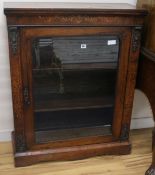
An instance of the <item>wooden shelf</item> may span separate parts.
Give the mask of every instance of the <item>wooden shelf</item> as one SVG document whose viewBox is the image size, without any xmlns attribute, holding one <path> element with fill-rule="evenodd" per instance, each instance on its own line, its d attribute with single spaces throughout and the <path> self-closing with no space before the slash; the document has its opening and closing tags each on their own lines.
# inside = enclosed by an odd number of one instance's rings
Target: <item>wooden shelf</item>
<svg viewBox="0 0 155 175">
<path fill-rule="evenodd" d="M 111 70 L 115 69 L 113 70 L 117 69 L 117 64 L 119 63 L 115 62 L 110 63 L 106 62 L 107 63 L 97 63 L 81 64 L 62 64 L 61 67 L 55 68 L 57 67 L 47 67 L 33 68 L 34 73 L 36 71 L 48 71 L 57 69 L 61 69 L 60 68 L 64 70 L 62 71 L 69 70 L 89 70 L 93 69 L 91 70 L 98 69 L 105 69 L 109 70 L 113 69 Z"/>
<path fill-rule="evenodd" d="M 61 111 L 62 110 L 57 111 L 53 111 L 35 112 L 34 122 L 35 130 L 36 131 L 41 131 L 66 129 L 78 128 L 89 127 L 105 125 L 112 125 L 114 108 L 112 107 L 103 107 L 101 108 L 80 109 L 71 110 L 65 111 L 67 110 Z"/>
<path fill-rule="evenodd" d="M 97 126 L 95 127 L 89 127 L 81 128 L 63 129 L 57 130 L 43 131 L 39 131 L 35 132 L 36 140 L 37 143 L 43 143 L 53 141 L 67 140 L 80 138 L 83 137 L 101 136 L 105 136 L 113 134 L 111 132 L 111 126 Z"/>
<path fill-rule="evenodd" d="M 36 103 L 34 108 L 35 112 L 53 111 L 67 110 L 80 109 L 98 108 L 107 107 L 112 107 L 114 104 L 114 97 L 108 96 L 107 97 L 89 98 L 71 99 L 55 100 L 57 99 L 51 100 L 41 100 Z"/>
</svg>

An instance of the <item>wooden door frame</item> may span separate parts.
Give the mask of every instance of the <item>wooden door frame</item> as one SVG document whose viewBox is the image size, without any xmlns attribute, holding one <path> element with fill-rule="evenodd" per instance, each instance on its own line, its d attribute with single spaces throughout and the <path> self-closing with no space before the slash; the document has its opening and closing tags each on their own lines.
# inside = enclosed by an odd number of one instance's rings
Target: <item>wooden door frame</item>
<svg viewBox="0 0 155 175">
<path fill-rule="evenodd" d="M 24 43 L 24 45 L 21 49 L 22 77 L 23 75 L 23 87 L 28 87 L 29 91 L 29 99 L 32 105 L 24 105 L 25 136 L 28 149 L 33 150 L 43 148 L 55 148 L 73 145 L 74 146 L 78 145 L 91 144 L 102 143 L 106 142 L 119 141 L 121 136 L 122 126 L 125 122 L 124 117 L 124 107 L 126 88 L 128 69 L 129 58 L 128 53 L 130 52 L 131 32 L 131 28 L 129 27 L 90 27 L 81 27 L 40 27 L 39 28 L 33 27 L 29 27 L 22 29 L 21 34 L 21 43 Z M 116 94 L 114 114 L 114 118 L 112 128 L 112 136 L 101 136 L 85 138 L 68 141 L 64 141 L 52 142 L 41 144 L 36 144 L 35 139 L 33 125 L 33 109 L 32 86 L 32 63 L 30 58 L 32 57 L 30 52 L 32 49 L 32 40 L 37 37 L 42 37 L 42 36 L 46 37 L 51 36 L 66 36 L 97 35 L 107 35 L 109 34 L 118 36 L 120 40 L 119 61 L 118 66 L 119 64 L 118 71 L 116 89 Z M 126 119 L 130 122 L 130 117 Z"/>
</svg>

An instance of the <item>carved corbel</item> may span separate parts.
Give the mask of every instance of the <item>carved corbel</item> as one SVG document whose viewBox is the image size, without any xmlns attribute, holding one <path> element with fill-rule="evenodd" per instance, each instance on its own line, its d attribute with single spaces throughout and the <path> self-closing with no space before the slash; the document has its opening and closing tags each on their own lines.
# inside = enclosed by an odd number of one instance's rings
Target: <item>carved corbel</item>
<svg viewBox="0 0 155 175">
<path fill-rule="evenodd" d="M 17 51 L 18 42 L 18 38 L 19 34 L 18 27 L 8 27 L 8 34 L 9 38 L 10 46 L 12 50 L 12 53 L 15 55 Z"/>
<path fill-rule="evenodd" d="M 26 151 L 26 144 L 25 139 L 23 134 L 18 134 L 15 136 L 16 146 L 16 152 L 22 152 Z"/>
<path fill-rule="evenodd" d="M 138 50 L 139 50 L 141 41 L 141 33 L 142 27 L 136 27 L 133 29 L 132 36 L 132 51 L 135 52 Z"/>
</svg>

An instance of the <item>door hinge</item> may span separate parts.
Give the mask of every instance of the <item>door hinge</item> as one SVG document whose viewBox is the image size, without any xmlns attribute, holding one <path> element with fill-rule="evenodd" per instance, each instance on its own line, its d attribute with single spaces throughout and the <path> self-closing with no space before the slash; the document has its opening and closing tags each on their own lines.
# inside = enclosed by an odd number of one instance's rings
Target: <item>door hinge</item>
<svg viewBox="0 0 155 175">
<path fill-rule="evenodd" d="M 24 87 L 23 94 L 24 98 L 24 102 L 27 106 L 28 105 L 30 104 L 29 91 L 28 87 Z"/>
</svg>

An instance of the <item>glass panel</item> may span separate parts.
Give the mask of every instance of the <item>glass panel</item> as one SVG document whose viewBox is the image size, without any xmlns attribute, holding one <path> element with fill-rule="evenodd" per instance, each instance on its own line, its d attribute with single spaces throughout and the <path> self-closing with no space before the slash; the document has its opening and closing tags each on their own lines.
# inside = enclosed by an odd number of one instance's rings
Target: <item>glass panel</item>
<svg viewBox="0 0 155 175">
<path fill-rule="evenodd" d="M 83 137 L 111 134 L 111 127 L 113 119 L 115 96 L 115 89 L 117 74 L 117 69 L 119 46 L 119 39 L 115 36 L 75 36 L 73 37 L 62 37 L 40 38 L 36 38 L 33 42 L 32 55 L 33 71 L 33 85 L 34 107 L 34 125 L 37 143 L 42 142 L 61 140 L 72 139 Z"/>
</svg>

